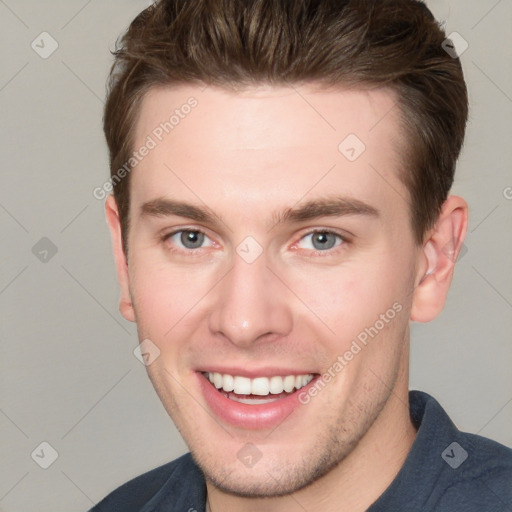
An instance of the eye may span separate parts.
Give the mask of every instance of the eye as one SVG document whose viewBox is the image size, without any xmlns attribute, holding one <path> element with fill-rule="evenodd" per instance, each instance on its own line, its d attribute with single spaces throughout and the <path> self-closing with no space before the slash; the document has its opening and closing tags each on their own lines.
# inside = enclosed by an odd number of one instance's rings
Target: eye
<svg viewBox="0 0 512 512">
<path fill-rule="evenodd" d="M 297 243 L 298 248 L 319 251 L 326 251 L 331 249 L 340 245 L 344 240 L 340 235 L 334 232 L 324 230 L 322 231 L 315 231 L 306 235 Z"/>
<path fill-rule="evenodd" d="M 202 248 L 206 241 L 206 246 L 210 246 L 214 245 L 207 235 L 201 231 L 197 230 L 180 230 L 166 235 L 165 234 L 164 241 L 170 241 L 174 245 L 182 249 L 187 249 L 192 250 Z"/>
</svg>

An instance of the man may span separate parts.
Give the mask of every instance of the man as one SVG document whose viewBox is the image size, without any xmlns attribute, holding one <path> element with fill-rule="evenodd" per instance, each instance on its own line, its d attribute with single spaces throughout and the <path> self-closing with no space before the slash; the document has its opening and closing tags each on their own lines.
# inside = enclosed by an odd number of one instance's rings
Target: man
<svg viewBox="0 0 512 512">
<path fill-rule="evenodd" d="M 442 49 L 445 35 L 422 2 L 411 0 L 218 0 L 163 0 L 141 13 L 130 26 L 116 54 L 104 117 L 114 195 L 107 198 L 106 207 L 121 290 L 120 313 L 136 323 L 149 377 L 191 452 L 120 487 L 95 507 L 94 511 L 309 511 L 498 511 L 512 509 L 512 451 L 490 440 L 458 431 L 439 404 L 426 393 L 408 391 L 409 323 L 433 321 L 443 308 L 467 226 L 467 203 L 449 194 L 467 120 L 467 95 L 460 62 Z"/>
</svg>

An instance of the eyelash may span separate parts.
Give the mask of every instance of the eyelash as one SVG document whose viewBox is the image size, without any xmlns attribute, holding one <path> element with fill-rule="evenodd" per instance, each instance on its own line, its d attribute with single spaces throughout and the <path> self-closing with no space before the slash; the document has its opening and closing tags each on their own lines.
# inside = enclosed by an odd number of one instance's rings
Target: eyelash
<svg viewBox="0 0 512 512">
<path fill-rule="evenodd" d="M 333 229 L 315 229 L 308 232 L 301 236 L 298 241 L 291 246 L 294 247 L 301 241 L 308 236 L 313 235 L 317 233 L 332 234 L 338 237 L 342 242 L 330 249 L 322 251 L 320 250 L 309 250 L 309 252 L 319 257 L 323 257 L 331 255 L 343 249 L 349 242 L 348 238 Z M 161 238 L 161 242 L 167 242 L 170 238 L 179 233 L 186 232 L 200 233 L 209 239 L 208 235 L 205 231 L 196 228 L 192 229 L 186 228 L 181 228 L 165 234 Z M 190 255 L 199 253 L 197 252 L 205 247 L 201 247 L 196 249 L 172 249 L 173 252 L 179 252 L 183 251 Z"/>
</svg>

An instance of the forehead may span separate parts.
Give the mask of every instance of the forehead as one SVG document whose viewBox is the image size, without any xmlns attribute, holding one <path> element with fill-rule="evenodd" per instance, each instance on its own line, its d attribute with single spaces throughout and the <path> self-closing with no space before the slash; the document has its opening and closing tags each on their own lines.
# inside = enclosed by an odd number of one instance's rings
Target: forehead
<svg viewBox="0 0 512 512">
<path fill-rule="evenodd" d="M 273 201 L 295 202 L 306 195 L 331 191 L 346 193 L 375 202 L 394 201 L 400 196 L 406 199 L 407 193 L 398 177 L 400 147 L 403 143 L 396 98 L 389 89 L 358 90 L 339 89 L 329 90 L 312 85 L 283 87 L 265 86 L 252 87 L 235 92 L 209 86 L 183 85 L 178 87 L 152 88 L 143 99 L 135 134 L 135 150 L 149 144 L 153 147 L 132 172 L 132 202 L 143 201 L 167 194 L 185 196 L 192 200 L 215 196 L 222 205 L 227 199 L 235 208 L 242 190 L 246 206 L 252 201 L 260 209 Z"/>
<path fill-rule="evenodd" d="M 135 130 L 137 139 L 143 137 L 170 119 L 175 140 L 181 140 L 180 131 L 186 137 L 194 129 L 196 137 L 205 136 L 204 140 L 216 146 L 220 138 L 232 147 L 236 145 L 254 149 L 272 144 L 268 139 L 269 130 L 280 131 L 279 144 L 284 145 L 295 145 L 298 141 L 315 143 L 312 132 L 335 142 L 345 133 L 354 133 L 369 142 L 381 134 L 389 134 L 389 127 L 398 131 L 396 98 L 395 93 L 389 88 L 361 89 L 327 89 L 315 84 L 288 87 L 264 85 L 244 88 L 236 92 L 211 86 L 184 85 L 171 87 L 154 87 L 147 92 L 141 104 L 139 119 Z M 371 138 L 371 133 L 382 122 L 382 127 Z M 181 122 L 188 117 L 186 124 Z M 236 133 L 232 130 L 239 127 Z M 197 105 L 189 108 L 192 103 Z"/>
</svg>

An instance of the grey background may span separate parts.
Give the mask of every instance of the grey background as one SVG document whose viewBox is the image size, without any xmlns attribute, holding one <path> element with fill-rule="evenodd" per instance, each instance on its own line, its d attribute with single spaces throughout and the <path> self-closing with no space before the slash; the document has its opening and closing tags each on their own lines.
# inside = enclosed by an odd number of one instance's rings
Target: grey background
<svg viewBox="0 0 512 512">
<path fill-rule="evenodd" d="M 137 344 L 136 329 L 118 314 L 118 289 L 102 202 L 94 198 L 91 191 L 104 183 L 108 175 L 107 154 L 101 127 L 105 82 L 116 37 L 149 1 L 129 0 L 70 0 L 66 1 L 0 0 L 1 68 L 0 74 L 1 164 L 0 212 L 1 232 L 0 310 L 0 447 L 0 511 L 84 511 L 124 481 L 184 453 L 187 449 L 159 402 L 142 366 L 132 353 Z M 459 260 L 446 309 L 434 323 L 412 325 L 411 388 L 426 390 L 440 400 L 460 429 L 481 434 L 512 446 L 512 346 L 511 341 L 512 309 L 512 199 L 512 147 L 511 140 L 512 88 L 512 0 L 439 0 L 428 2 L 438 17 L 446 20 L 447 33 L 458 31 L 470 45 L 462 58 L 471 98 L 471 121 L 453 192 L 466 198 L 471 208 L 466 254 Z M 30 45 L 43 30 L 50 33 L 60 46 L 48 59 L 42 59 Z M 30 456 L 36 450 L 41 462 L 50 452 L 36 448 L 45 440 L 59 453 L 55 462 L 45 471 Z M 48 253 L 44 263 L 33 252 L 33 247 L 45 236 L 57 247 L 57 254 Z"/>
</svg>

